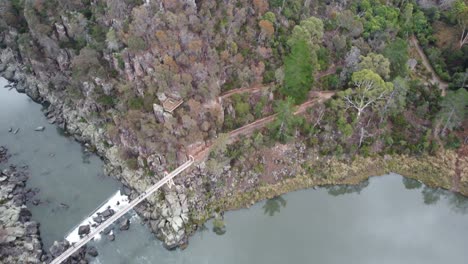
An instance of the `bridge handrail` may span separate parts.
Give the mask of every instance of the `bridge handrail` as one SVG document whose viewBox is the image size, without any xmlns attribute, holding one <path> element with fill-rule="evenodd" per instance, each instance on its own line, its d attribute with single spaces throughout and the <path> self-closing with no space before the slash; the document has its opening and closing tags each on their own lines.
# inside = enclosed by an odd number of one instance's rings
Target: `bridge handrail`
<svg viewBox="0 0 468 264">
<path fill-rule="evenodd" d="M 98 226 L 92 233 L 87 235 L 82 239 L 73 245 L 59 256 L 53 260 L 50 264 L 59 264 L 70 256 L 80 248 L 92 239 L 110 225 L 133 208 L 142 201 L 147 198 L 162 186 L 170 180 L 192 165 L 194 162 L 194 157 L 189 155 L 189 160 L 182 165 L 177 168 L 155 184 L 142 194 L 132 201 L 124 208 L 113 215 L 104 222 Z"/>
</svg>

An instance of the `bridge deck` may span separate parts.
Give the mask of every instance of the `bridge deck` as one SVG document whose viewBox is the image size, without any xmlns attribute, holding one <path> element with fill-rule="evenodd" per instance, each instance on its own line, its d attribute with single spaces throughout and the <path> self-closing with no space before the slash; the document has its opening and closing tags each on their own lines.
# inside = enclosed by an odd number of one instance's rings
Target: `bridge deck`
<svg viewBox="0 0 468 264">
<path fill-rule="evenodd" d="M 73 245 L 59 256 L 52 261 L 51 264 L 58 264 L 66 260 L 70 256 L 91 240 L 98 234 L 103 231 L 122 216 L 134 208 L 138 204 L 147 198 L 151 195 L 157 190 L 169 181 L 182 172 L 191 166 L 194 162 L 194 158 L 190 156 L 190 160 L 185 163 L 167 175 L 162 179 L 158 182 L 149 188 L 139 196 L 128 204 L 125 208 L 117 212 L 100 225 L 92 232 Z"/>
</svg>

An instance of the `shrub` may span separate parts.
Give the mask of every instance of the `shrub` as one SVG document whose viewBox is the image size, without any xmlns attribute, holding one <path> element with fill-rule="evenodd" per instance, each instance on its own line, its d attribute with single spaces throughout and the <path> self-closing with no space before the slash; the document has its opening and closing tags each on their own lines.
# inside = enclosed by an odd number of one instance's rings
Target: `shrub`
<svg viewBox="0 0 468 264">
<path fill-rule="evenodd" d="M 445 139 L 445 144 L 446 148 L 451 149 L 458 149 L 461 145 L 461 143 L 459 139 L 456 135 L 452 134 L 449 134 L 447 137 L 446 141 Z"/>
<path fill-rule="evenodd" d="M 139 110 L 143 109 L 144 103 L 143 99 L 138 97 L 134 97 L 128 100 L 128 107 L 133 110 Z"/>
<path fill-rule="evenodd" d="M 126 161 L 126 165 L 132 170 L 137 170 L 138 168 L 138 163 L 137 158 L 128 158 Z"/>
<path fill-rule="evenodd" d="M 334 90 L 338 88 L 339 88 L 340 84 L 339 76 L 336 74 L 331 74 L 333 75 L 328 75 L 324 77 L 323 78 L 322 85 L 323 83 L 323 89 L 328 90 Z"/>
<path fill-rule="evenodd" d="M 135 36 L 130 36 L 127 42 L 127 44 L 128 48 L 133 51 L 135 51 L 146 50 L 148 47 L 147 43 L 143 40 L 143 38 Z"/>
</svg>

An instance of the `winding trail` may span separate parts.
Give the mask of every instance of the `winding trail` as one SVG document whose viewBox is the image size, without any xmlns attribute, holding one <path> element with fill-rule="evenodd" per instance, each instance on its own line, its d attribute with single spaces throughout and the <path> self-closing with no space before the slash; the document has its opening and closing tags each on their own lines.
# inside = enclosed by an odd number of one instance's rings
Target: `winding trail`
<svg viewBox="0 0 468 264">
<path fill-rule="evenodd" d="M 433 68 L 430 63 L 427 57 L 419 44 L 418 40 L 417 39 L 413 34 L 410 38 L 410 40 L 411 44 L 415 47 L 418 54 L 421 58 L 424 66 L 431 74 L 432 78 L 430 80 L 432 84 L 437 84 L 441 90 L 441 95 L 444 96 L 446 95 L 446 91 L 448 87 L 448 83 L 444 81 L 438 76 Z"/>
<path fill-rule="evenodd" d="M 225 99 L 229 97 L 230 97 L 235 94 L 248 93 L 252 93 L 264 90 L 269 88 L 273 85 L 271 84 L 267 85 L 255 85 L 251 87 L 245 88 L 239 88 L 231 90 L 223 94 L 218 98 L 221 100 Z"/>
<path fill-rule="evenodd" d="M 229 143 L 235 142 L 237 140 L 242 136 L 246 136 L 250 135 L 257 130 L 263 128 L 267 125 L 275 120 L 277 113 L 269 116 L 259 119 L 251 123 L 244 126 L 231 131 L 228 134 L 229 138 L 228 139 Z M 308 108 L 318 103 L 322 103 L 331 98 L 336 92 L 322 91 L 314 91 L 310 93 L 310 99 L 302 104 L 298 106 L 293 115 L 303 114 Z M 197 152 L 189 149 L 188 153 L 193 156 L 195 160 L 200 161 L 205 159 L 208 155 L 210 151 L 214 144 L 215 139 L 211 141 L 205 143 L 205 147 L 201 150 Z"/>
<path fill-rule="evenodd" d="M 219 96 L 219 101 L 223 101 L 222 100 L 230 97 L 236 94 L 247 93 L 254 93 L 271 88 L 274 84 L 275 83 L 271 83 L 266 85 L 256 84 L 250 87 L 244 88 L 238 88 L 231 90 L 230 90 L 223 94 Z M 330 74 L 335 74 L 338 67 L 342 67 L 344 63 L 342 61 L 340 62 L 332 65 L 326 70 L 318 72 L 317 72 L 314 77 L 316 81 L 317 80 L 325 76 L 332 75 Z"/>
</svg>

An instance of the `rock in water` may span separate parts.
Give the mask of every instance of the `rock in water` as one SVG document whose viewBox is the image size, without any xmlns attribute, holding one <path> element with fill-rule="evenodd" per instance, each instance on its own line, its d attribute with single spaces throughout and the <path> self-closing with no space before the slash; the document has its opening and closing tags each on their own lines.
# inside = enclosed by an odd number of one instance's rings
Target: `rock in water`
<svg viewBox="0 0 468 264">
<path fill-rule="evenodd" d="M 45 127 L 44 126 L 40 126 L 38 127 L 37 127 L 33 130 L 37 131 L 41 131 L 40 132 L 45 130 Z"/>
<path fill-rule="evenodd" d="M 115 235 L 113 234 L 109 234 L 111 235 L 107 235 L 109 236 L 107 237 L 109 241 L 114 241 L 115 239 Z"/>
<path fill-rule="evenodd" d="M 98 223 L 99 224 L 103 222 L 104 220 L 100 215 L 92 218 L 94 222 Z"/>
<path fill-rule="evenodd" d="M 81 236 L 82 235 L 86 235 L 90 233 L 90 226 L 88 225 L 84 225 L 80 226 L 78 230 L 78 234 Z"/>
<path fill-rule="evenodd" d="M 17 134 L 18 133 L 20 129 L 18 128 L 12 133 Z"/>
<path fill-rule="evenodd" d="M 93 257 L 97 257 L 98 256 L 98 252 L 96 248 L 92 246 L 90 247 L 88 247 L 87 250 L 87 254 Z"/>
<path fill-rule="evenodd" d="M 8 131 L 9 132 L 11 133 L 13 130 L 14 129 L 10 127 Z"/>
<path fill-rule="evenodd" d="M 69 246 L 69 245 L 67 241 L 61 242 L 55 241 L 51 248 L 49 250 L 51 254 L 53 257 L 57 257 L 65 251 Z"/>
<path fill-rule="evenodd" d="M 121 224 L 120 226 L 120 230 L 128 230 L 130 225 L 130 223 L 129 219 L 124 219 Z"/>
<path fill-rule="evenodd" d="M 110 209 L 105 209 L 107 210 L 103 211 L 101 215 L 103 216 L 101 217 L 107 218 L 111 216 L 115 213 L 114 210 L 109 208 Z"/>
</svg>

